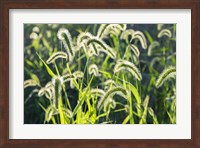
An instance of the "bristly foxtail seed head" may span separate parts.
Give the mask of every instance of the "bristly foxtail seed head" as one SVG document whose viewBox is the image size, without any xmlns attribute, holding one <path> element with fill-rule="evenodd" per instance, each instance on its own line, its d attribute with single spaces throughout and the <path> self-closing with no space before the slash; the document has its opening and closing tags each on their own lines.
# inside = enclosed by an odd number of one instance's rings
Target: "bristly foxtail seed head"
<svg viewBox="0 0 200 148">
<path fill-rule="evenodd" d="M 127 40 L 129 36 L 131 36 L 131 40 L 132 40 L 134 36 L 135 30 L 131 29 L 126 29 L 128 30 L 124 30 L 121 35 L 120 38 L 120 39 Z"/>
<path fill-rule="evenodd" d="M 106 90 L 113 86 L 115 86 L 113 87 L 117 86 L 116 82 L 114 80 L 110 79 L 106 80 L 104 83 L 103 81 L 104 89 L 105 90 Z"/>
<path fill-rule="evenodd" d="M 115 73 L 125 70 L 129 71 L 134 77 L 140 81 L 142 80 L 142 76 L 138 68 L 132 63 L 126 60 L 120 60 L 122 59 L 118 60 L 114 68 L 114 73 Z"/>
<path fill-rule="evenodd" d="M 94 55 L 98 56 L 99 54 L 99 50 L 100 52 L 99 48 L 96 47 L 99 45 L 91 44 L 89 45 L 92 47 L 90 47 L 93 51 Z"/>
<path fill-rule="evenodd" d="M 141 31 L 135 31 L 134 36 L 134 40 L 135 38 L 139 39 L 139 40 L 141 44 L 143 49 L 147 49 L 147 43 L 146 39 L 144 35 Z"/>
<path fill-rule="evenodd" d="M 98 30 L 97 35 L 98 38 L 102 38 L 103 37 L 105 32 L 107 32 L 107 28 L 109 27 L 109 24 L 101 24 L 101 25 Z"/>
<path fill-rule="evenodd" d="M 36 27 L 33 27 L 32 31 L 38 33 L 40 32 L 40 30 L 38 26 L 34 26 Z"/>
<path fill-rule="evenodd" d="M 97 48 L 97 50 L 100 50 L 96 52 L 98 52 L 101 51 L 107 54 L 112 58 L 115 59 L 116 57 L 116 51 L 114 50 L 110 47 L 102 40 L 96 37 L 90 39 L 88 39 L 87 44 L 88 47 L 91 43 L 92 44 L 97 45 L 101 47 L 102 48 Z"/>
<path fill-rule="evenodd" d="M 116 85 L 115 81 L 111 79 L 106 80 L 103 84 L 106 86 L 107 85 Z"/>
<path fill-rule="evenodd" d="M 162 29 L 158 34 L 158 38 L 160 38 L 164 36 L 166 36 L 170 38 L 172 37 L 172 34 L 170 30 L 168 29 Z"/>
<path fill-rule="evenodd" d="M 98 30 L 97 37 L 101 39 L 104 39 L 102 38 L 107 37 L 107 35 L 111 33 L 116 34 L 117 32 L 117 34 L 121 31 L 125 30 L 126 28 L 126 24 L 101 24 L 101 25 Z"/>
<path fill-rule="evenodd" d="M 105 100 L 104 107 L 104 112 L 106 112 L 110 110 L 111 109 L 115 109 L 116 105 L 115 99 L 114 101 L 112 98 L 109 98 L 109 100 L 108 98 L 106 102 Z"/>
<path fill-rule="evenodd" d="M 78 35 L 77 40 L 77 45 L 80 46 L 81 44 L 82 43 L 86 41 L 88 39 L 94 37 L 91 33 L 87 32 L 82 32 Z"/>
<path fill-rule="evenodd" d="M 71 35 L 68 30 L 64 28 L 60 28 L 57 34 L 57 36 L 59 39 L 60 40 L 61 40 L 63 44 L 65 49 L 67 52 L 69 56 L 69 61 L 71 62 L 73 59 L 75 55 L 73 54 L 75 54 L 75 50 L 74 49 Z"/>
<path fill-rule="evenodd" d="M 151 56 L 152 52 L 152 49 L 158 46 L 160 46 L 160 43 L 157 41 L 155 41 L 151 43 L 148 49 L 148 51 L 147 55 L 150 56 Z"/>
<path fill-rule="evenodd" d="M 100 109 L 103 107 L 105 101 L 106 103 L 107 99 L 112 98 L 113 95 L 117 94 L 121 96 L 126 99 L 128 98 L 126 98 L 127 92 L 124 88 L 123 88 L 119 86 L 120 87 L 114 87 L 108 90 L 105 94 L 100 100 L 98 103 L 97 107 Z"/>
<path fill-rule="evenodd" d="M 31 39 L 38 39 L 39 37 L 37 33 L 36 32 L 32 32 L 29 37 Z"/>
<path fill-rule="evenodd" d="M 66 74 L 62 76 L 63 82 L 63 83 L 68 82 L 70 82 L 70 87 L 73 88 L 74 88 L 73 81 L 79 78 L 83 78 L 83 74 L 84 76 L 83 72 L 79 71 L 76 71 L 72 74 Z"/>
<path fill-rule="evenodd" d="M 46 86 L 42 88 L 38 91 L 38 96 L 40 97 L 44 95 L 47 97 L 45 98 L 52 99 L 53 99 L 53 96 L 54 92 L 52 91 L 53 89 L 49 87 L 46 87 Z"/>
<path fill-rule="evenodd" d="M 137 57 L 139 57 L 140 53 L 139 49 L 137 48 L 138 47 L 133 44 L 130 44 L 130 48 L 136 56 Z"/>
<path fill-rule="evenodd" d="M 76 79 L 79 78 L 83 78 L 84 74 L 82 71 L 75 71 L 73 74 Z"/>
<path fill-rule="evenodd" d="M 46 90 L 46 88 L 41 88 L 38 92 L 38 96 L 40 97 L 44 95 Z"/>
<path fill-rule="evenodd" d="M 110 107 L 113 109 L 115 109 L 116 105 L 115 99 L 114 101 L 113 98 L 110 102 Z"/>
<path fill-rule="evenodd" d="M 79 46 L 79 50 L 82 49 L 84 50 L 85 54 L 89 56 L 90 57 L 94 55 L 97 55 L 97 53 L 95 53 L 95 51 L 93 47 L 93 43 L 92 43 L 88 45 L 87 46 L 87 42 L 92 38 L 94 38 L 96 37 L 91 37 L 91 38 L 87 38 L 86 40 L 86 38 L 82 40 L 82 41 Z"/>
<path fill-rule="evenodd" d="M 159 76 L 156 82 L 155 86 L 158 88 L 162 86 L 164 82 L 171 78 L 175 78 L 176 74 L 176 68 L 173 66 L 169 66 L 169 67 L 163 70 L 163 71 Z"/>
<path fill-rule="evenodd" d="M 55 108 L 53 105 L 51 105 L 47 108 L 45 116 L 45 121 L 49 122 L 51 119 L 51 118 L 53 115 L 56 109 Z"/>
<path fill-rule="evenodd" d="M 100 76 L 98 68 L 96 64 L 93 64 L 89 66 L 88 71 L 91 76 L 92 74 L 97 77 L 98 76 Z"/>
<path fill-rule="evenodd" d="M 72 74 L 66 74 L 62 76 L 63 82 L 64 83 L 69 81 L 73 81 L 75 78 L 76 77 Z"/>
<path fill-rule="evenodd" d="M 162 23 L 158 24 L 157 25 L 157 29 L 158 31 L 161 30 L 164 24 L 160 24 Z"/>
<path fill-rule="evenodd" d="M 127 29 L 127 24 L 122 24 L 119 26 L 121 26 L 123 31 Z"/>
<path fill-rule="evenodd" d="M 53 100 L 54 91 L 53 93 L 52 89 L 46 89 L 45 92 L 46 99 L 47 97 L 49 100 Z"/>
<path fill-rule="evenodd" d="M 63 78 L 59 76 L 57 76 L 53 78 L 52 81 L 52 82 L 54 86 L 54 93 L 55 101 L 54 99 L 55 103 L 56 108 L 58 108 L 58 106 L 60 98 L 62 87 L 63 82 Z"/>
<path fill-rule="evenodd" d="M 54 87 L 58 90 L 62 89 L 61 88 L 62 83 L 63 85 L 63 77 L 57 76 L 53 78 L 52 81 Z"/>
<path fill-rule="evenodd" d="M 104 90 L 97 88 L 93 89 L 90 90 L 91 95 L 98 96 L 99 97 L 103 97 L 104 96 L 106 92 Z"/>
<path fill-rule="evenodd" d="M 68 56 L 65 52 L 59 51 L 54 53 L 48 58 L 47 62 L 46 60 L 47 64 L 49 64 L 55 61 L 56 59 L 63 58 L 67 60 L 68 60 Z"/>
<path fill-rule="evenodd" d="M 51 80 L 50 82 L 48 82 L 45 86 L 46 89 L 53 88 L 53 84 Z"/>
<path fill-rule="evenodd" d="M 68 30 L 64 28 L 60 28 L 58 31 L 57 36 L 59 40 L 63 41 L 65 39 L 63 34 L 66 33 L 64 34 L 68 34 Z"/>
<path fill-rule="evenodd" d="M 34 80 L 30 79 L 29 80 L 25 80 L 24 83 L 24 89 L 31 86 L 37 86 L 38 84 L 39 83 Z"/>
</svg>

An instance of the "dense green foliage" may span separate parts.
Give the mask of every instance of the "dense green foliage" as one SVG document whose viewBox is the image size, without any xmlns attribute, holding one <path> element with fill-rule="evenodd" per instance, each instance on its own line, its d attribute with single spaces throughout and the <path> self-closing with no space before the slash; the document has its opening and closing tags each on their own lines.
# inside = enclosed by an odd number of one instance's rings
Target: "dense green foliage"
<svg viewBox="0 0 200 148">
<path fill-rule="evenodd" d="M 56 124 L 139 124 L 176 124 L 176 24 L 72 24 L 24 24 L 24 124 L 41 124 L 45 123 Z"/>
</svg>

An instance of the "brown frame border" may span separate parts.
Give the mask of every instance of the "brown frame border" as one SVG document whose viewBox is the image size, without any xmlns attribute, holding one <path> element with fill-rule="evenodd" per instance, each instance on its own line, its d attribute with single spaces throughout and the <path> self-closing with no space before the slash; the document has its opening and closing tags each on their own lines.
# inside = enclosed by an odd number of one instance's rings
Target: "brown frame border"
<svg viewBox="0 0 200 148">
<path fill-rule="evenodd" d="M 22 148 L 31 147 L 88 147 L 90 148 L 95 147 L 99 147 L 103 148 L 107 147 L 112 148 L 126 148 L 130 147 L 143 148 L 166 148 L 173 147 L 180 148 L 184 147 L 193 148 L 200 148 L 200 70 L 198 67 L 200 64 L 200 0 L 133 0 L 81 0 L 55 0 L 57 1 L 49 0 L 0 0 L 0 21 L 1 19 L 0 28 L 0 134 L 0 147 L 18 147 Z M 192 23 L 191 21 L 192 31 L 192 79 L 191 77 L 192 86 L 191 91 L 192 89 L 192 107 L 191 105 L 192 113 L 192 138 L 189 140 L 145 140 L 76 140 L 13 140 L 9 139 L 9 9 L 90 9 L 108 9 L 106 8 L 114 9 L 191 9 L 192 13 Z"/>
</svg>

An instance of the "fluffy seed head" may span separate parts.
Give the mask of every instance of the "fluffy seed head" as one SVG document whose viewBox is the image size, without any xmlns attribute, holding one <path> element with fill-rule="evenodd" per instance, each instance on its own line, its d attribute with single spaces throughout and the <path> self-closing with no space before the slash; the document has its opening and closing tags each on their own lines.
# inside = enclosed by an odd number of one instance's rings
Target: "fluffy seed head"
<svg viewBox="0 0 200 148">
<path fill-rule="evenodd" d="M 46 62 L 48 63 L 46 64 L 49 64 L 55 61 L 56 59 L 63 58 L 67 60 L 68 59 L 68 55 L 64 52 L 60 51 L 53 53 L 48 59 Z"/>
<path fill-rule="evenodd" d="M 134 36 L 135 30 L 131 29 L 126 29 L 128 30 L 124 30 L 121 35 L 120 38 L 120 39 L 127 40 L 128 40 L 128 37 L 131 36 L 130 42 L 132 40 Z"/>
<path fill-rule="evenodd" d="M 79 46 L 84 43 L 87 39 L 95 37 L 90 33 L 88 32 L 82 32 L 78 35 L 77 40 L 77 45 Z"/>
<path fill-rule="evenodd" d="M 117 63 L 114 68 L 114 73 L 115 73 L 125 70 L 130 72 L 134 77 L 140 81 L 142 80 L 142 76 L 139 70 L 135 65 L 135 64 L 132 63 L 126 60 L 118 60 Z"/>
<path fill-rule="evenodd" d="M 102 108 L 105 102 L 106 102 L 111 98 L 113 98 L 113 95 L 117 94 L 121 96 L 126 99 L 126 97 L 128 94 L 128 93 L 123 87 L 117 86 L 119 87 L 114 87 L 108 90 L 105 94 L 100 100 L 98 103 L 97 107 L 100 109 Z"/>
<path fill-rule="evenodd" d="M 88 69 L 89 74 L 92 75 L 92 74 L 97 77 L 98 76 L 100 76 L 98 68 L 96 64 L 91 64 Z"/>
<path fill-rule="evenodd" d="M 152 42 L 148 49 L 148 51 L 147 55 L 150 56 L 151 56 L 152 52 L 152 49 L 158 46 L 160 46 L 160 43 L 156 41 L 155 41 L 153 42 Z"/>
<path fill-rule="evenodd" d="M 62 76 L 63 81 L 64 83 L 70 81 L 71 81 L 76 77 L 72 74 L 66 74 Z"/>
<path fill-rule="evenodd" d="M 50 121 L 52 116 L 53 116 L 56 111 L 56 108 L 52 105 L 51 105 L 47 108 L 45 116 L 45 121 L 49 122 Z"/>
<path fill-rule="evenodd" d="M 139 40 L 141 44 L 143 49 L 146 49 L 147 47 L 147 43 L 146 39 L 144 35 L 141 31 L 135 31 L 134 36 L 134 40 L 135 38 L 139 39 Z"/>
<path fill-rule="evenodd" d="M 158 38 L 160 38 L 164 36 L 166 36 L 170 38 L 172 37 L 172 34 L 170 30 L 168 29 L 162 29 L 158 34 Z"/>
<path fill-rule="evenodd" d="M 33 27 L 32 31 L 34 32 L 39 33 L 40 30 L 38 26 L 34 26 L 36 27 Z"/>
<path fill-rule="evenodd" d="M 71 35 L 68 30 L 64 28 L 60 28 L 57 34 L 58 39 L 61 40 L 62 44 L 63 42 L 64 47 L 67 52 L 69 56 L 69 61 L 72 61 L 75 53 L 75 50 L 74 49 L 72 40 Z"/>
<path fill-rule="evenodd" d="M 176 74 L 176 68 L 173 66 L 169 66 L 169 67 L 163 70 L 163 71 L 159 76 L 156 82 L 155 86 L 158 88 L 162 86 L 164 82 L 171 78 L 175 78 Z"/>
<path fill-rule="evenodd" d="M 136 56 L 137 57 L 139 57 L 140 53 L 140 52 L 136 45 L 132 44 L 130 44 L 129 48 L 130 46 L 130 48 Z"/>
<path fill-rule="evenodd" d="M 157 24 L 157 29 L 158 31 L 161 30 L 164 24 Z"/>
<path fill-rule="evenodd" d="M 98 96 L 99 97 L 103 97 L 105 95 L 105 91 L 101 89 L 97 88 L 93 89 L 90 90 L 91 95 Z"/>
<path fill-rule="evenodd" d="M 108 98 L 106 102 L 105 100 L 104 107 L 104 112 L 106 112 L 110 110 L 111 109 L 115 109 L 116 105 L 116 103 L 114 99 L 110 98 L 109 99 Z"/>
<path fill-rule="evenodd" d="M 39 37 L 37 33 L 36 32 L 32 32 L 29 37 L 31 38 L 29 39 L 37 39 Z"/>
<path fill-rule="evenodd" d="M 84 75 L 82 71 L 75 71 L 73 74 L 75 78 L 83 78 Z"/>
<path fill-rule="evenodd" d="M 25 80 L 24 83 L 24 89 L 31 86 L 37 86 L 38 84 L 39 83 L 34 80 L 30 79 L 29 80 Z"/>
<path fill-rule="evenodd" d="M 87 41 L 87 46 L 91 45 L 91 44 L 95 45 L 97 52 L 96 50 L 96 54 L 98 54 L 100 50 L 101 51 L 105 53 L 111 57 L 111 58 L 115 59 L 116 57 L 116 51 L 114 50 L 109 46 L 102 40 L 99 39 L 95 37 L 90 39 Z"/>
<path fill-rule="evenodd" d="M 100 28 L 98 30 L 97 37 L 102 39 L 103 38 L 107 36 L 107 35 L 112 33 L 113 34 L 117 35 L 122 31 L 126 29 L 126 24 L 101 24 Z"/>
</svg>

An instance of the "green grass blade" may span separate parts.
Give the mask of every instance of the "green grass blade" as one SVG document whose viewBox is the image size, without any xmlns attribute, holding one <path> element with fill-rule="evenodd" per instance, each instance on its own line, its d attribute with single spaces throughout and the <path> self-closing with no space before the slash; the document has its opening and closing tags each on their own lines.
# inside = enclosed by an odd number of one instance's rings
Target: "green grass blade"
<svg viewBox="0 0 200 148">
<path fill-rule="evenodd" d="M 39 55 L 40 54 L 36 53 L 37 54 L 39 58 L 45 66 L 48 73 L 52 78 L 56 76 L 55 75 L 51 69 L 49 67 L 43 60 Z"/>
</svg>

